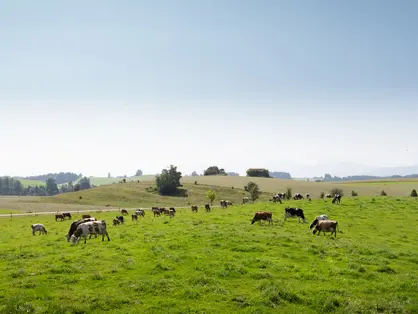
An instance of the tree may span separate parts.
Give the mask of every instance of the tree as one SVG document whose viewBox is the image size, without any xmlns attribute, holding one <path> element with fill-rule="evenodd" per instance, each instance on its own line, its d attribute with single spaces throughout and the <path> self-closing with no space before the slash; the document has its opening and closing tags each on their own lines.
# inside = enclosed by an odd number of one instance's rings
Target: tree
<svg viewBox="0 0 418 314">
<path fill-rule="evenodd" d="M 211 166 L 204 171 L 204 175 L 206 176 L 211 175 L 222 175 L 226 176 L 227 175 L 224 169 L 222 168 L 218 168 L 218 166 Z"/>
<path fill-rule="evenodd" d="M 138 169 L 136 172 L 135 176 L 142 176 L 143 174 L 142 170 Z"/>
<path fill-rule="evenodd" d="M 417 191 L 414 189 L 413 189 L 410 195 L 412 197 L 418 197 Z"/>
<path fill-rule="evenodd" d="M 193 171 L 191 175 L 192 176 L 199 176 L 196 171 Z"/>
<path fill-rule="evenodd" d="M 74 192 L 80 191 L 80 184 L 78 183 L 74 185 L 74 190 L 73 188 Z"/>
<path fill-rule="evenodd" d="M 90 189 L 91 187 L 90 181 L 89 178 L 85 177 L 84 177 L 81 179 L 80 180 L 78 184 L 79 184 L 79 190 L 83 190 Z"/>
<path fill-rule="evenodd" d="M 333 196 L 337 194 L 341 196 L 345 195 L 344 194 L 343 190 L 339 188 L 333 188 L 330 192 L 331 196 Z"/>
<path fill-rule="evenodd" d="M 246 190 L 249 192 L 250 196 L 250 197 L 253 202 L 258 199 L 261 193 L 258 186 L 255 182 L 250 181 L 246 186 Z"/>
<path fill-rule="evenodd" d="M 70 180 L 67 184 L 68 188 L 68 192 L 73 192 L 74 188 L 73 186 L 73 182 L 71 181 Z"/>
<path fill-rule="evenodd" d="M 216 197 L 216 192 L 212 190 L 208 190 L 210 191 L 207 191 L 206 195 L 209 200 L 211 205 L 212 205 Z"/>
<path fill-rule="evenodd" d="M 251 168 L 247 170 L 246 173 L 248 177 L 265 177 L 269 178 L 270 177 L 268 169 L 260 168 Z"/>
<path fill-rule="evenodd" d="M 320 197 L 322 200 L 325 196 L 325 193 L 323 192 L 320 193 Z"/>
<path fill-rule="evenodd" d="M 387 196 L 387 194 L 383 189 L 381 192 L 381 196 Z"/>
<path fill-rule="evenodd" d="M 169 169 L 163 169 L 161 174 L 156 176 L 156 182 L 157 188 L 160 194 L 163 195 L 169 195 L 174 193 L 177 191 L 177 187 L 181 186 L 180 181 L 180 180 L 182 176 L 181 172 L 177 171 L 177 167 L 172 165 L 171 164 Z"/>
<path fill-rule="evenodd" d="M 55 179 L 51 177 L 46 180 L 46 194 L 49 195 L 54 195 L 59 194 L 59 190 Z"/>
<path fill-rule="evenodd" d="M 358 196 L 358 193 L 353 190 L 352 189 L 351 195 L 354 197 Z"/>
<path fill-rule="evenodd" d="M 286 195 L 286 197 L 289 201 L 292 197 L 292 188 L 287 188 Z"/>
</svg>

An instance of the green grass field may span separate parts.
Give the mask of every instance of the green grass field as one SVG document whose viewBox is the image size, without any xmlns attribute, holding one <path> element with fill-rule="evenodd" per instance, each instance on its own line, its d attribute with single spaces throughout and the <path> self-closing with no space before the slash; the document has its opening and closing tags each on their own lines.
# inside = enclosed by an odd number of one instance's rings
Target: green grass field
<svg viewBox="0 0 418 314">
<path fill-rule="evenodd" d="M 124 179 L 120 178 L 97 177 L 89 177 L 90 180 L 90 184 L 97 186 L 115 184 Z M 128 182 L 134 182 L 141 181 L 139 182 L 146 181 L 154 181 L 155 179 L 155 175 L 145 175 L 143 176 L 135 176 L 126 178 L 127 183 Z"/>
<path fill-rule="evenodd" d="M 417 245 L 418 201 L 410 198 L 378 197 L 373 198 L 345 198 L 340 206 L 324 200 L 308 202 L 289 201 L 282 205 L 263 203 L 230 207 L 226 209 L 214 208 L 212 212 L 180 210 L 174 218 L 162 217 L 153 218 L 149 212 L 135 224 L 131 222 L 128 215 L 125 225 L 114 227 L 110 224 L 115 213 L 93 213 L 97 218 L 106 220 L 111 241 L 92 238 L 73 246 L 64 239 L 71 221 L 55 222 L 52 216 L 5 218 L 0 219 L 0 305 L 1 313 L 277 313 L 418 313 L 418 254 Z M 311 235 L 306 224 L 298 224 L 297 219 L 282 221 L 283 209 L 287 205 L 302 206 L 309 223 L 316 215 L 325 213 L 339 222 L 341 232 L 335 237 Z M 255 213 L 260 210 L 273 211 L 274 224 L 270 226 L 249 223 Z M 48 231 L 46 236 L 32 236 L 30 228 L 31 223 L 44 223 Z"/>
<path fill-rule="evenodd" d="M 18 179 L 22 184 L 24 187 L 33 186 L 33 187 L 37 185 L 38 186 L 44 186 L 47 184 L 43 181 L 34 180 Z"/>
</svg>

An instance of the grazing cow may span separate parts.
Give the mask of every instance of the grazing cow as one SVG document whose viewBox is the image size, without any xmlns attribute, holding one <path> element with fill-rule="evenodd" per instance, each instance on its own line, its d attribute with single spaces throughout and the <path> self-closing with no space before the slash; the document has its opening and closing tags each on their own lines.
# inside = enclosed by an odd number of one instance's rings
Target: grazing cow
<svg viewBox="0 0 418 314">
<path fill-rule="evenodd" d="M 138 216 L 139 215 L 135 214 L 130 215 L 132 216 L 132 221 L 135 221 L 133 220 L 137 221 L 138 220 Z"/>
<path fill-rule="evenodd" d="M 272 212 L 256 212 L 256 213 L 252 220 L 251 224 L 253 224 L 257 221 L 259 221 L 261 225 L 261 221 L 261 220 L 265 220 L 269 222 L 269 226 L 271 222 L 272 224 Z"/>
<path fill-rule="evenodd" d="M 232 206 L 233 205 L 231 201 L 227 200 L 226 203 L 228 206 Z"/>
<path fill-rule="evenodd" d="M 325 197 L 328 198 L 332 198 L 331 194 L 326 194 Z"/>
<path fill-rule="evenodd" d="M 192 211 L 193 212 L 198 212 L 198 206 L 196 205 L 194 205 L 191 207 Z"/>
<path fill-rule="evenodd" d="M 113 226 L 116 226 L 120 224 L 120 221 L 117 219 L 113 219 Z"/>
<path fill-rule="evenodd" d="M 306 193 L 305 197 L 308 199 L 310 199 L 310 194 L 308 193 Z"/>
<path fill-rule="evenodd" d="M 160 212 L 159 208 L 154 207 L 153 206 L 152 211 L 154 215 L 154 217 L 157 216 L 161 216 L 161 212 Z"/>
<path fill-rule="evenodd" d="M 135 212 L 135 213 L 137 216 L 141 216 L 144 217 L 145 215 L 145 211 L 142 209 L 137 209 Z"/>
<path fill-rule="evenodd" d="M 205 210 L 206 212 L 210 212 L 211 210 L 211 208 L 209 204 L 205 204 Z"/>
<path fill-rule="evenodd" d="M 91 215 L 85 214 L 83 216 L 82 214 L 82 219 L 91 218 Z"/>
<path fill-rule="evenodd" d="M 299 200 L 305 198 L 299 193 L 295 193 L 293 199 L 295 200 Z"/>
<path fill-rule="evenodd" d="M 160 213 L 163 214 L 166 212 L 166 208 L 164 207 L 160 207 L 162 208 L 159 208 Z"/>
<path fill-rule="evenodd" d="M 124 224 L 124 217 L 122 216 L 116 216 L 116 220 L 117 218 L 119 220 L 121 224 Z"/>
<path fill-rule="evenodd" d="M 315 218 L 309 227 L 309 229 L 311 229 L 319 222 L 317 221 L 324 220 L 328 220 L 328 216 L 325 214 L 321 215 L 316 217 Z"/>
<path fill-rule="evenodd" d="M 271 200 L 271 201 L 275 202 L 273 203 L 280 202 L 282 204 L 281 198 L 282 200 L 282 198 L 283 197 L 278 194 L 277 194 L 273 196 Z"/>
<path fill-rule="evenodd" d="M 72 222 L 68 234 L 64 237 L 66 237 L 68 242 L 70 241 L 70 238 L 74 233 L 77 228 L 80 224 L 92 221 L 96 221 L 96 218 L 92 217 L 88 217 L 90 218 L 86 218 L 82 219 Z"/>
<path fill-rule="evenodd" d="M 221 208 L 226 208 L 228 206 L 225 200 L 221 200 L 220 203 Z"/>
<path fill-rule="evenodd" d="M 325 236 L 325 232 L 331 232 L 331 237 L 334 232 L 334 234 L 336 238 L 336 233 L 338 226 L 338 222 L 334 220 L 321 220 L 316 224 L 315 228 L 312 233 L 315 234 L 318 230 L 318 234 L 316 235 L 319 235 L 322 230 Z"/>
<path fill-rule="evenodd" d="M 71 237 L 72 243 L 75 244 L 79 242 L 82 236 L 83 238 L 84 236 L 84 242 L 86 245 L 87 236 L 93 234 L 98 235 L 96 234 L 102 235 L 102 241 L 104 241 L 105 234 L 107 237 L 109 242 L 110 240 L 106 227 L 106 222 L 103 220 L 100 221 L 93 221 L 84 223 L 78 226 L 76 230 L 72 236 Z"/>
<path fill-rule="evenodd" d="M 64 217 L 62 214 L 56 214 L 55 217 L 56 222 L 58 219 L 61 219 L 61 221 L 64 221 L 65 218 Z"/>
<path fill-rule="evenodd" d="M 245 204 L 250 202 L 250 201 L 249 197 L 244 197 L 242 200 L 242 204 Z"/>
<path fill-rule="evenodd" d="M 63 213 L 64 218 L 67 217 L 68 219 L 72 219 L 72 217 L 70 213 L 68 212 L 64 212 L 66 213 Z"/>
<path fill-rule="evenodd" d="M 125 209 L 121 209 L 121 214 L 124 215 L 128 215 L 128 211 Z"/>
<path fill-rule="evenodd" d="M 172 218 L 175 216 L 175 211 L 174 211 L 171 209 L 169 209 L 168 212 L 169 217 Z"/>
<path fill-rule="evenodd" d="M 297 217 L 298 219 L 299 224 L 301 218 L 304 224 L 306 221 L 304 214 L 302 209 L 298 208 L 292 208 L 286 207 L 285 209 L 285 213 L 284 220 L 289 217 Z"/>
<path fill-rule="evenodd" d="M 47 234 L 47 230 L 45 228 L 43 224 L 39 224 L 39 223 L 37 224 L 33 224 L 31 225 L 32 231 L 33 236 L 35 236 L 35 232 L 39 231 L 39 235 L 42 234 Z"/>
<path fill-rule="evenodd" d="M 168 208 L 171 210 L 175 213 L 176 213 L 176 209 L 173 207 Z"/>
<path fill-rule="evenodd" d="M 334 196 L 332 202 L 333 203 L 339 202 L 337 203 L 340 204 L 341 196 L 342 195 L 337 194 L 335 195 Z"/>
</svg>

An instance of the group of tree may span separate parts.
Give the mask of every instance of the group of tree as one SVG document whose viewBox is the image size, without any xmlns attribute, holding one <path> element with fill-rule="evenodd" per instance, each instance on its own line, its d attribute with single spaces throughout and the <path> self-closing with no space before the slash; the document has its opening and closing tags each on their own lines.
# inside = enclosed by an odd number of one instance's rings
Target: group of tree
<svg viewBox="0 0 418 314">
<path fill-rule="evenodd" d="M 176 166 L 170 165 L 169 169 L 163 169 L 161 173 L 162 174 L 157 175 L 156 178 L 156 182 L 157 188 L 160 194 L 163 195 L 171 195 L 176 193 L 177 192 L 177 188 L 181 186 L 180 182 L 181 176 L 182 178 L 182 173 L 178 171 Z"/>
<path fill-rule="evenodd" d="M 217 175 L 221 175 L 226 176 L 227 174 L 223 168 L 219 168 L 218 166 L 209 166 L 204 172 L 204 176 Z"/>
<path fill-rule="evenodd" d="M 71 180 L 66 184 L 62 184 L 58 186 L 56 179 L 52 177 L 45 179 L 45 185 L 40 185 L 30 186 L 24 187 L 20 181 L 21 180 L 5 176 L 7 177 L 0 177 L 0 195 L 32 196 L 49 196 L 70 192 L 83 190 L 91 188 L 90 180 L 86 177 L 80 179 L 74 186 Z"/>
<path fill-rule="evenodd" d="M 268 169 L 262 168 L 249 168 L 246 172 L 247 176 L 250 177 L 263 177 L 270 178 L 270 175 Z"/>
<path fill-rule="evenodd" d="M 55 180 L 57 184 L 61 184 L 66 183 L 70 181 L 72 182 L 82 177 L 82 174 L 78 174 L 70 172 L 61 172 L 59 173 L 50 173 L 41 175 L 24 177 L 21 179 L 32 180 L 41 181 L 45 182 L 50 178 L 56 179 Z"/>
</svg>

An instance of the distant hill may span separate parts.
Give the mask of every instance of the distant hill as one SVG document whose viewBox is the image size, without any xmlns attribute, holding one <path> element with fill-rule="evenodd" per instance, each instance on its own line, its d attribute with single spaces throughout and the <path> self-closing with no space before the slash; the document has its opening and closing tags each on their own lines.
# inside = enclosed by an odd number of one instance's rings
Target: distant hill
<svg viewBox="0 0 418 314">
<path fill-rule="evenodd" d="M 269 172 L 269 175 L 274 178 L 283 179 L 292 179 L 291 175 L 289 174 L 291 173 L 285 172 L 278 172 L 272 171 L 274 172 Z"/>
</svg>

